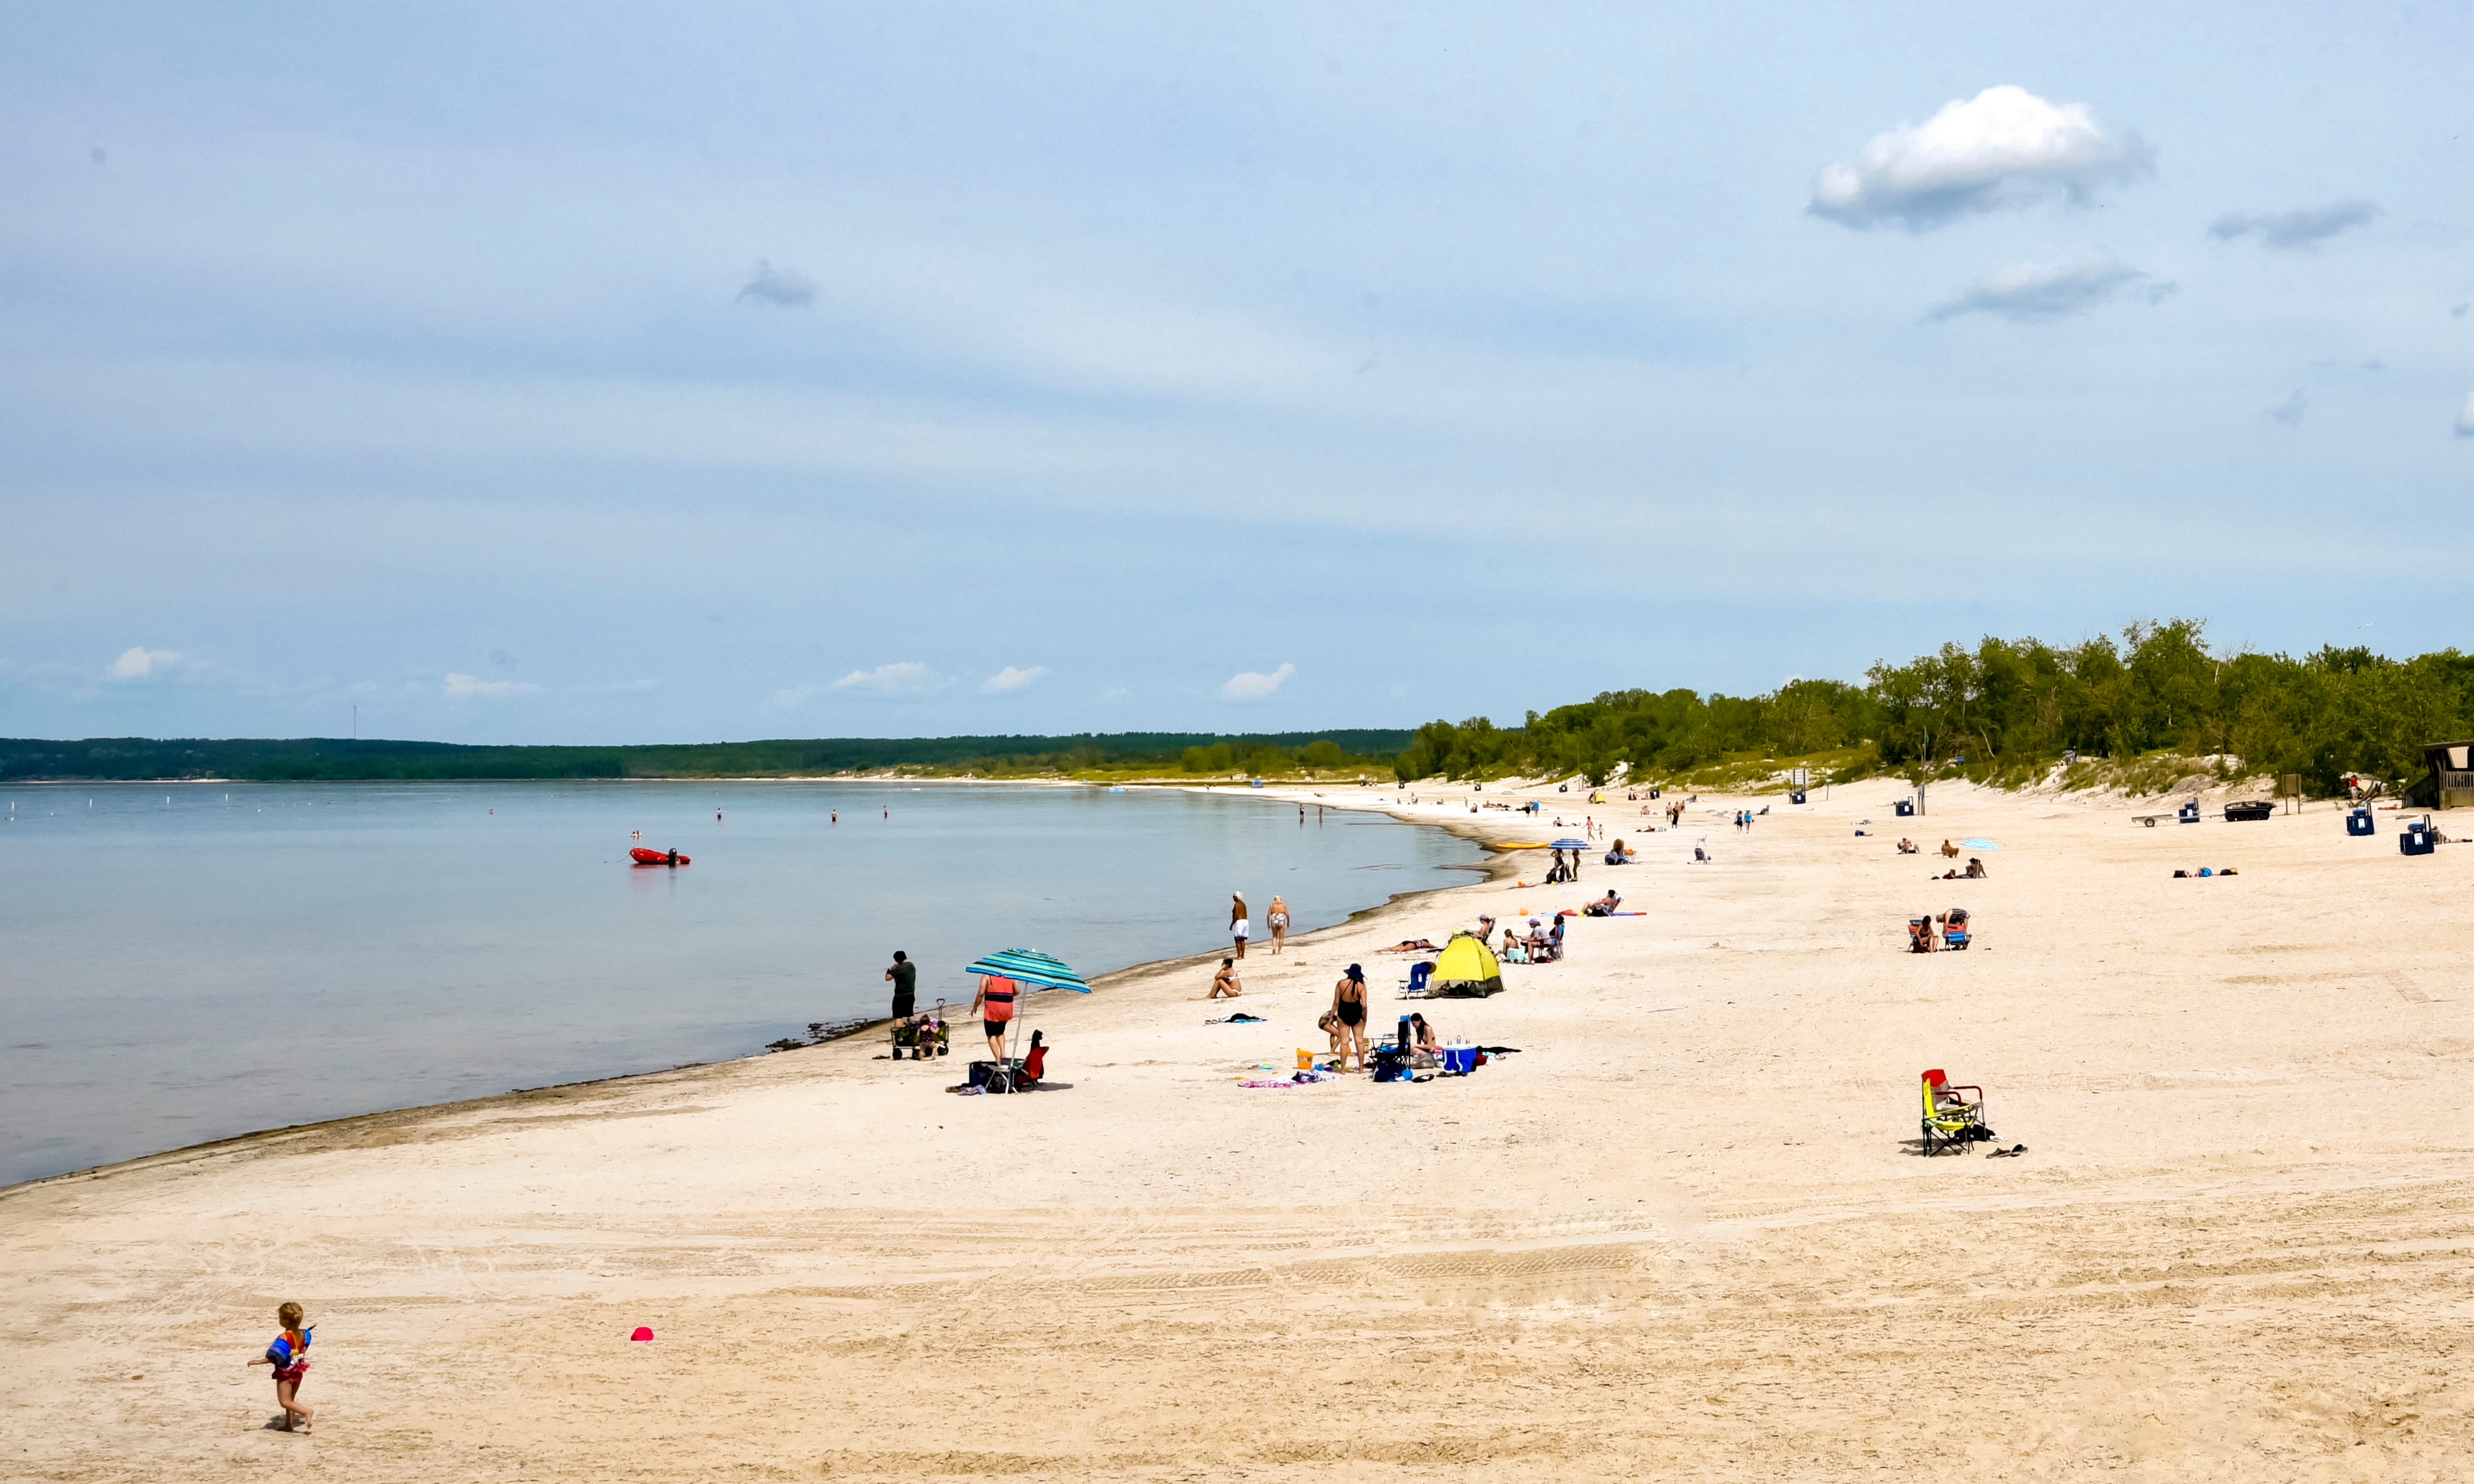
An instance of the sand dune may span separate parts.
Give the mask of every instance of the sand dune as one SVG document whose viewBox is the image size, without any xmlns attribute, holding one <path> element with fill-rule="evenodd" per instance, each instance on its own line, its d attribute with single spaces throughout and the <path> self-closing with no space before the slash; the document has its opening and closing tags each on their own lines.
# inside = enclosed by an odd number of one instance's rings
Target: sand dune
<svg viewBox="0 0 2474 1484">
<path fill-rule="evenodd" d="M 2390 839 L 2348 839 L 2329 805 L 2261 823 L 2137 829 L 2121 804 L 1936 788 L 1928 820 L 1893 820 L 1882 783 L 1732 831 L 1708 796 L 1682 831 L 1642 835 L 1636 806 L 1548 805 L 1608 815 L 1646 859 L 1553 891 L 1501 880 L 1408 903 L 1247 962 L 1252 1027 L 1204 1026 L 1206 969 L 1171 964 L 1031 1003 L 1066 1087 L 1012 1099 L 950 1097 L 971 1037 L 945 1065 L 885 1062 L 873 1041 L 266 1135 L 12 1189 L 0 1198 L 12 1311 L 0 1369 L 12 1476 L 56 1480 L 255 1477 L 283 1468 L 357 1480 L 955 1477 L 1012 1473 L 1090 1477 L 1564 1478 L 1613 1472 L 1769 1481 L 1961 1470 L 1976 1478 L 2441 1479 L 2463 1477 L 2473 1432 L 2459 1355 L 2474 1347 L 2473 849 L 2405 859 Z M 1569 962 L 1507 970 L 1503 996 L 1431 1007 L 1442 1029 L 1524 1049 L 1467 1081 L 1244 1090 L 1244 1069 L 1305 1044 L 1342 964 L 1368 963 L 1383 1025 L 1403 962 L 1370 948 L 1492 912 L 1573 906 L 1612 884 L 1650 916 L 1575 923 Z M 319 1321 L 315 1438 L 276 1435 L 266 1372 L 243 1370 L 286 1297 Z M 1916 1077 L 1928 1065 L 1986 1087 L 2007 1159 L 1916 1155 Z M 1901 825 L 1920 839 L 1998 839 L 1989 881 L 1926 882 L 1939 859 L 1893 855 Z M 1906 916 L 1956 904 L 1976 914 L 1978 948 L 1925 958 L 1901 953 Z M 1452 805 L 1412 813 L 1522 839 L 1540 828 Z M 2173 866 L 2238 865 L 2235 878 L 2173 881 Z M 1220 904 L 1197 903 L 1197 951 L 1209 948 Z M 1705 833 L 1718 863 L 1683 864 Z"/>
</svg>

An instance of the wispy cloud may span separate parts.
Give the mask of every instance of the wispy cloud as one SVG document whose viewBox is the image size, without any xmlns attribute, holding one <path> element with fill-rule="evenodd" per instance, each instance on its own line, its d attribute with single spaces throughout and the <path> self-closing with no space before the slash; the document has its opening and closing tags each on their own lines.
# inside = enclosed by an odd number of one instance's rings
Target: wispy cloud
<svg viewBox="0 0 2474 1484">
<path fill-rule="evenodd" d="M 819 693 L 819 687 L 813 684 L 802 684 L 778 690 L 769 697 L 769 704 L 776 709 L 793 709 L 802 705 Z"/>
<path fill-rule="evenodd" d="M 1940 322 L 1974 313 L 1983 313 L 2021 323 L 2048 321 L 2082 312 L 2116 298 L 2149 277 L 2099 252 L 2055 261 L 2021 263 L 1994 271 L 1953 299 L 1928 311 L 1927 322 Z M 2151 304 L 2177 291 L 2174 283 L 2148 283 L 2140 292 Z"/>
<path fill-rule="evenodd" d="M 2352 228 L 2365 226 L 2382 213 L 2376 203 L 2364 199 L 2351 199 L 2274 214 L 2230 213 L 2220 217 L 2209 227 L 2209 234 L 2223 241 L 2256 234 L 2267 247 L 2285 251 L 2307 248 Z"/>
<path fill-rule="evenodd" d="M 1993 211 L 2058 197 L 2080 203 L 2098 185 L 2133 179 L 2151 168 L 2152 153 L 2140 139 L 2100 125 L 2084 104 L 2055 105 L 2021 87 L 2005 85 L 1986 88 L 1972 99 L 1952 101 L 1921 126 L 1903 126 L 1873 137 L 1855 163 L 1831 164 L 1816 178 L 1808 212 L 1859 230 L 1886 224 L 1920 232 L 1970 214 Z"/>
<path fill-rule="evenodd" d="M 108 669 L 109 677 L 115 680 L 140 680 L 161 675 L 180 663 L 183 657 L 177 652 L 168 650 L 150 650 L 140 646 L 132 646 L 114 660 Z"/>
<path fill-rule="evenodd" d="M 981 687 L 982 693 L 987 694 L 1001 694 L 1025 690 L 1049 672 L 1045 667 L 1017 668 L 1008 666 L 985 680 Z"/>
<path fill-rule="evenodd" d="M 1297 672 L 1294 664 L 1284 663 L 1269 674 L 1249 671 L 1236 674 L 1225 683 L 1221 693 L 1224 699 L 1242 701 L 1255 701 L 1270 698 Z"/>
<path fill-rule="evenodd" d="M 2466 402 L 2458 415 L 2454 425 L 2454 430 L 2457 437 L 2463 438 L 2474 437 L 2474 393 L 2469 393 Z"/>
<path fill-rule="evenodd" d="M 2268 416 L 2270 420 L 2288 427 L 2298 426 L 2306 415 L 2309 403 L 2305 391 L 2297 388 L 2286 401 L 2268 411 Z"/>
<path fill-rule="evenodd" d="M 450 672 L 444 675 L 443 693 L 449 697 L 498 696 L 534 693 L 540 688 L 532 683 L 499 680 L 484 680 L 474 675 Z"/>
<path fill-rule="evenodd" d="M 944 682 L 921 662 L 900 662 L 883 665 L 869 670 L 855 670 L 832 682 L 829 689 L 869 691 L 887 694 L 919 693 L 936 689 Z"/>
<path fill-rule="evenodd" d="M 736 296 L 734 302 L 755 301 L 782 307 L 804 307 L 813 304 L 817 296 L 816 285 L 805 277 L 789 270 L 776 268 L 767 261 L 760 260 L 751 271 L 749 278 Z"/>
</svg>

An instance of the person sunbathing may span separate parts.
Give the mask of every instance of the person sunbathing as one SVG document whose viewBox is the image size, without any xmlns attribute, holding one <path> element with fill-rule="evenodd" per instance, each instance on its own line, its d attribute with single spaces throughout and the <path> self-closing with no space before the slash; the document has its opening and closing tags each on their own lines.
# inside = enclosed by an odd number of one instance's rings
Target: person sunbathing
<svg viewBox="0 0 2474 1484">
<path fill-rule="evenodd" d="M 1428 952 L 1441 951 L 1430 940 L 1422 937 L 1416 939 L 1405 939 L 1395 945 L 1377 949 L 1378 952 L 1398 953 Z"/>
<path fill-rule="evenodd" d="M 1971 857 L 1964 874 L 1966 879 L 1985 879 L 1988 873 L 1980 858 Z"/>
<path fill-rule="evenodd" d="M 1620 907 L 1620 897 L 1612 888 L 1604 897 L 1587 905 L 1583 911 L 1586 915 L 1603 917 L 1613 915 Z"/>
<path fill-rule="evenodd" d="M 1898 842 L 1897 849 L 1900 854 L 1911 855 L 1919 852 L 1919 848 L 1910 839 L 1903 838 Z"/>
</svg>

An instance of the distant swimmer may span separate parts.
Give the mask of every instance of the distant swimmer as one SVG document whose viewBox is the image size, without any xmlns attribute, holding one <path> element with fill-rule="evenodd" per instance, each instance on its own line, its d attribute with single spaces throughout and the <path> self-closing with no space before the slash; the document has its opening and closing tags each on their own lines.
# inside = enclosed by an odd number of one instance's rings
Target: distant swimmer
<svg viewBox="0 0 2474 1484">
<path fill-rule="evenodd" d="M 837 825 L 837 811 L 829 812 L 830 817 L 830 823 Z"/>
</svg>

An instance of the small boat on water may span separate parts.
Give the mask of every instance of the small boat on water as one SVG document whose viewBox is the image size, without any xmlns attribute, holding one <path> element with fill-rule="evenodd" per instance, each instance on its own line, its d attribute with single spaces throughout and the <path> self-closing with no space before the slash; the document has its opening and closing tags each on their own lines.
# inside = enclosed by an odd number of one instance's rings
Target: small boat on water
<svg viewBox="0 0 2474 1484">
<path fill-rule="evenodd" d="M 690 858 L 672 851 L 663 851 L 635 847 L 628 852 L 638 866 L 674 866 L 691 864 Z"/>
</svg>

